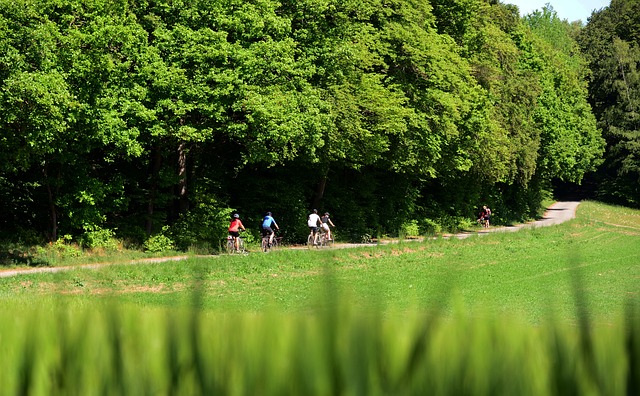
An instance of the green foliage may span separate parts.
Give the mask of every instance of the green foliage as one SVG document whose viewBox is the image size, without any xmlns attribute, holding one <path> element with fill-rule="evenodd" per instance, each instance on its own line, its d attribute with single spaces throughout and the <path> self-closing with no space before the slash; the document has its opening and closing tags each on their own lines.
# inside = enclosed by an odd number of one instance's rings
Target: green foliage
<svg viewBox="0 0 640 396">
<path fill-rule="evenodd" d="M 604 165 L 596 176 L 594 182 L 599 184 L 599 196 L 613 202 L 639 206 L 640 187 L 640 166 L 638 166 L 640 155 L 639 111 L 640 107 L 640 72 L 637 67 L 640 62 L 640 48 L 638 41 L 640 25 L 637 21 L 640 4 L 637 0 L 615 0 L 608 6 L 593 14 L 588 23 L 578 36 L 579 43 L 591 70 L 589 85 L 589 98 L 599 125 L 607 142 L 607 149 Z"/>
<path fill-rule="evenodd" d="M 417 220 L 411 220 L 402 224 L 400 231 L 400 235 L 402 235 L 405 237 L 416 237 L 421 235 Z"/>
<path fill-rule="evenodd" d="M 461 216 L 447 216 L 438 220 L 442 224 L 442 228 L 450 232 L 455 233 L 473 228 L 475 225 L 475 219 L 467 217 Z"/>
<path fill-rule="evenodd" d="M 49 265 L 55 265 L 60 262 L 66 260 L 81 257 L 82 255 L 82 249 L 77 244 L 73 243 L 73 237 L 68 234 L 64 235 L 55 242 L 42 246 L 36 246 L 34 251 L 30 260 L 33 263 L 45 263 Z"/>
<path fill-rule="evenodd" d="M 438 235 L 442 233 L 442 225 L 432 219 L 424 218 L 418 222 L 419 226 L 422 231 L 422 234 L 433 236 L 434 235 Z"/>
<path fill-rule="evenodd" d="M 148 252 L 152 253 L 156 253 L 168 251 L 174 249 L 175 245 L 174 241 L 168 236 L 165 234 L 169 232 L 169 227 L 164 226 L 162 233 L 150 236 L 143 244 L 143 248 Z"/>
<path fill-rule="evenodd" d="M 258 229 L 249 229 L 245 232 L 242 232 L 240 236 L 244 240 L 245 244 L 246 245 L 259 244 L 261 241 L 261 235 Z"/>
<path fill-rule="evenodd" d="M 241 2 L 195 1 L 18 0 L 0 2 L 0 159 L 2 199 L 11 203 L 0 210 L 0 216 L 9 228 L 31 227 L 54 242 L 60 233 L 78 237 L 98 229 L 118 230 L 115 237 L 139 242 L 164 226 L 171 226 L 171 238 L 180 250 L 215 244 L 224 234 L 228 206 L 245 212 L 252 229 L 267 208 L 278 214 L 285 237 L 296 243 L 305 237 L 304 220 L 311 206 L 326 206 L 345 226 L 345 237 L 394 232 L 408 219 L 432 218 L 431 213 L 456 218 L 469 217 L 480 201 L 499 191 L 515 198 L 502 200 L 503 212 L 523 217 L 553 178 L 577 183 L 599 163 L 603 144 L 585 96 L 583 63 L 574 41 L 575 27 L 560 21 L 550 8 L 521 20 L 514 6 L 479 0 L 432 1 L 322 0 Z M 620 176 L 636 176 L 633 119 L 628 125 L 606 124 L 612 153 L 621 153 Z M 623 36 L 605 66 L 621 65 L 627 80 L 616 78 L 601 86 L 621 94 L 634 87 L 636 47 Z M 633 115 L 634 97 L 627 94 L 623 114 Z M 445 227 L 459 227 L 462 222 L 447 220 Z M 518 195 L 526 188 L 526 207 Z"/>
<path fill-rule="evenodd" d="M 96 249 L 117 250 L 120 245 L 120 241 L 117 240 L 115 230 L 98 227 L 84 233 L 80 239 L 80 244 L 84 247 L 90 249 Z"/>
<path fill-rule="evenodd" d="M 543 72 L 541 80 L 542 91 L 538 101 L 539 105 L 534 114 L 534 118 L 541 131 L 540 159 L 538 163 L 539 173 L 548 180 L 554 178 L 579 183 L 587 172 L 594 171 L 600 165 L 605 143 L 596 125 L 596 120 L 587 101 L 587 90 L 585 82 L 586 61 L 578 54 L 579 50 L 577 44 L 571 35 L 572 28 L 566 20 L 562 22 L 551 8 L 544 8 L 542 13 L 538 12 L 527 17 L 526 21 L 533 30 L 544 42 L 541 49 L 541 54 L 551 68 Z"/>
<path fill-rule="evenodd" d="M 95 307 L 65 306 L 63 310 L 53 302 L 44 303 L 42 308 L 17 309 L 3 306 L 1 314 L 20 319 L 3 322 L 0 328 L 5 339 L 4 360 L 10 364 L 0 374 L 4 394 L 24 393 L 29 388 L 32 395 L 90 393 L 97 385 L 123 393 L 185 393 L 200 395 L 222 392 L 227 394 L 246 393 L 270 395 L 307 394 L 343 394 L 366 388 L 368 394 L 417 394 L 428 388 L 437 389 L 444 394 L 481 394 L 556 395 L 593 393 L 624 395 L 638 384 L 633 363 L 638 357 L 637 342 L 639 321 L 636 306 L 631 304 L 626 318 L 617 318 L 612 324 L 583 328 L 553 323 L 529 327 L 510 317 L 483 320 L 459 313 L 451 320 L 441 320 L 439 313 L 395 312 L 391 315 L 369 315 L 358 311 L 336 296 L 326 311 L 315 315 L 255 314 L 214 314 L 197 311 L 155 310 L 104 303 Z M 146 367 L 139 372 L 126 367 Z M 343 347 L 346 339 L 350 348 Z"/>
<path fill-rule="evenodd" d="M 578 209 L 577 218 L 568 224 L 459 239 L 430 238 L 422 242 L 336 250 L 280 250 L 269 254 L 233 255 L 148 265 L 110 265 L 100 269 L 28 274 L 0 281 L 0 316 L 13 319 L 0 322 L 4 370 L 0 370 L 1 394 L 88 394 L 98 386 L 125 394 L 213 393 L 306 394 L 348 394 L 364 388 L 367 394 L 421 394 L 432 388 L 443 394 L 496 394 L 539 395 L 593 394 L 632 395 L 640 383 L 640 373 L 635 364 L 640 358 L 640 305 L 633 292 L 637 287 L 640 211 L 585 201 Z"/>
<path fill-rule="evenodd" d="M 220 203 L 213 199 L 211 199 L 206 202 L 202 202 L 188 212 L 182 215 L 178 221 L 171 227 L 170 236 L 175 243 L 177 248 L 181 250 L 185 250 L 193 246 L 197 246 L 203 243 L 207 243 L 211 246 L 217 246 L 219 241 L 227 237 L 230 218 L 234 211 L 233 209 L 220 206 Z"/>
</svg>

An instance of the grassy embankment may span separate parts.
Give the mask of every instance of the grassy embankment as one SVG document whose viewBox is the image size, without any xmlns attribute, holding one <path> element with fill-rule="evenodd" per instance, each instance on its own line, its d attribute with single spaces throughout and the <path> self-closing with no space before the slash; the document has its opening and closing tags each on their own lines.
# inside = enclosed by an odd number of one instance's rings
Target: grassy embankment
<svg viewBox="0 0 640 396">
<path fill-rule="evenodd" d="M 129 265 L 0 279 L 0 295 L 3 321 L 0 325 L 0 353 L 10 369 L 0 372 L 0 383 L 6 384 L 0 394 L 17 394 L 94 393 L 96 389 L 118 394 L 222 393 L 237 394 L 400 394 L 424 393 L 447 394 L 624 394 L 639 387 L 640 325 L 637 307 L 640 282 L 640 212 L 590 203 L 581 204 L 577 220 L 558 226 L 458 240 L 440 239 L 371 248 L 320 251 L 285 251 L 236 257 L 193 258 L 183 262 Z"/>
</svg>

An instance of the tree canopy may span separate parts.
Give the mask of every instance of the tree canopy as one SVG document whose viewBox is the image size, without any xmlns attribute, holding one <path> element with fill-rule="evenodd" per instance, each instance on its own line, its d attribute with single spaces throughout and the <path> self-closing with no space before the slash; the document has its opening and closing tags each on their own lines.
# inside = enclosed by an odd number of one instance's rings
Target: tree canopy
<svg viewBox="0 0 640 396">
<path fill-rule="evenodd" d="M 495 217 L 504 221 L 525 218 L 534 213 L 556 179 L 578 183 L 601 163 L 604 144 L 599 128 L 619 137 L 611 151 L 635 152 L 627 137 L 633 124 L 636 44 L 628 31 L 609 49 L 610 59 L 594 53 L 584 59 L 575 40 L 575 26 L 559 19 L 550 7 L 521 19 L 515 6 L 487 0 L 422 1 L 406 0 L 281 0 L 196 0 L 0 0 L 0 181 L 3 228 L 17 235 L 46 235 L 50 240 L 66 234 L 80 239 L 105 230 L 127 240 L 140 241 L 167 228 L 180 247 L 214 241 L 224 233 L 227 215 L 239 210 L 248 224 L 256 224 L 267 209 L 274 213 L 292 241 L 304 235 L 306 213 L 312 208 L 331 211 L 346 234 L 354 236 L 367 232 L 395 232 L 408 220 L 421 225 L 461 226 L 484 203 L 494 206 Z M 623 98 L 626 124 L 604 124 L 595 118 L 611 111 L 587 91 L 585 66 L 596 62 L 617 65 L 616 84 L 598 89 L 613 101 Z M 637 162 L 621 160 L 621 173 L 638 172 Z M 593 71 L 592 82 L 613 80 L 613 75 Z M 597 38 L 604 40 L 605 26 Z"/>
<path fill-rule="evenodd" d="M 599 195 L 616 203 L 640 207 L 640 69 L 640 0 L 613 0 L 609 6 L 593 14 L 587 25 L 579 34 L 578 41 L 586 59 L 591 72 L 589 76 L 589 100 L 608 145 L 604 164 L 595 179 L 599 186 Z"/>
</svg>

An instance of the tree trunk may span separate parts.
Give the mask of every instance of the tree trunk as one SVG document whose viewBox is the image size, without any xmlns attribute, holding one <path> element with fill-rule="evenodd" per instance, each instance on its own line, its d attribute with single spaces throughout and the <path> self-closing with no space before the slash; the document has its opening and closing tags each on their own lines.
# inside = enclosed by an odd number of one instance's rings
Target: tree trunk
<svg viewBox="0 0 640 396">
<path fill-rule="evenodd" d="M 148 204 L 147 207 L 147 214 L 145 227 L 147 235 L 151 235 L 153 228 L 153 217 L 158 187 L 158 176 L 160 171 L 162 160 L 160 149 L 156 147 L 151 150 L 150 184 Z"/>
<path fill-rule="evenodd" d="M 181 142 L 178 147 L 178 174 L 179 178 L 178 187 L 179 213 L 183 213 L 189 210 L 189 205 L 187 191 L 187 163 L 186 142 Z"/>
<path fill-rule="evenodd" d="M 323 198 L 325 189 L 328 179 L 328 172 L 325 172 L 318 183 L 316 187 L 316 189 L 312 202 L 312 208 L 310 209 L 318 209 Z"/>
<path fill-rule="evenodd" d="M 43 169 L 43 173 L 46 187 L 47 191 L 49 208 L 50 223 L 51 227 L 50 241 L 53 242 L 57 241 L 57 229 L 58 231 L 57 222 L 57 210 L 55 205 L 54 194 L 52 190 L 51 184 L 48 177 L 48 164 L 46 160 Z"/>
</svg>

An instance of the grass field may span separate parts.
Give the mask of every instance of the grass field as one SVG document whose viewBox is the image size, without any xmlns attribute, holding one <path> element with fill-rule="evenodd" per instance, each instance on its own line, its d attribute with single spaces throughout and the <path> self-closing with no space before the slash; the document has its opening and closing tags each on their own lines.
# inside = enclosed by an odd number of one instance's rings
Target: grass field
<svg viewBox="0 0 640 396">
<path fill-rule="evenodd" d="M 640 389 L 640 212 L 586 201 L 578 208 L 577 219 L 558 226 L 473 237 L 463 240 L 442 238 L 383 246 L 325 250 L 290 250 L 235 256 L 195 257 L 179 262 L 107 266 L 96 269 L 78 269 L 52 274 L 32 274 L 0 279 L 0 351 L 5 369 L 0 371 L 0 395 L 103 394 L 266 394 L 314 395 L 439 394 L 518 395 L 563 394 L 614 395 L 637 394 Z"/>
<path fill-rule="evenodd" d="M 468 312 L 525 317 L 529 321 L 537 322 L 552 315 L 556 318 L 574 320 L 577 297 L 597 320 L 607 321 L 616 317 L 627 298 L 637 298 L 640 288 L 640 212 L 586 201 L 579 207 L 576 220 L 557 226 L 472 237 L 464 240 L 438 239 L 374 247 L 312 251 L 285 249 L 267 254 L 255 253 L 244 256 L 193 257 L 185 261 L 149 264 L 107 266 L 101 269 L 79 269 L 56 274 L 37 274 L 0 280 L 0 298 L 38 300 L 54 296 L 72 300 L 89 301 L 114 297 L 135 304 L 172 306 L 192 303 L 194 290 L 199 293 L 199 302 L 207 308 L 225 311 L 262 311 L 269 309 L 298 312 L 311 310 L 331 299 L 345 299 L 360 309 L 369 310 L 443 309 L 450 312 L 453 301 L 463 305 Z"/>
</svg>

